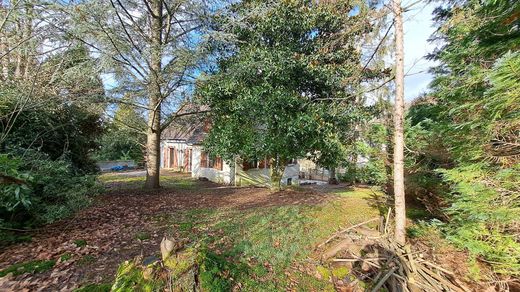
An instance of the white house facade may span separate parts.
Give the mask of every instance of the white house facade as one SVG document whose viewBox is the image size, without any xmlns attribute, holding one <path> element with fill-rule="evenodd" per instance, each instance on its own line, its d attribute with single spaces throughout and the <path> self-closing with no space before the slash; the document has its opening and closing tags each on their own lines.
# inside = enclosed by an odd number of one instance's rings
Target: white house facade
<svg viewBox="0 0 520 292">
<path fill-rule="evenodd" d="M 215 158 L 204 151 L 202 143 L 207 132 L 207 126 L 202 123 L 193 122 L 185 125 L 179 124 L 173 124 L 164 131 L 161 138 L 161 168 L 190 173 L 193 178 L 204 178 L 216 183 L 240 186 L 253 185 L 270 187 L 271 183 L 271 179 L 268 159 L 257 161 L 248 162 L 238 159 L 233 163 L 229 163 L 218 157 Z M 282 185 L 295 185 L 299 184 L 300 165 L 295 161 L 287 165 L 281 180 Z"/>
</svg>

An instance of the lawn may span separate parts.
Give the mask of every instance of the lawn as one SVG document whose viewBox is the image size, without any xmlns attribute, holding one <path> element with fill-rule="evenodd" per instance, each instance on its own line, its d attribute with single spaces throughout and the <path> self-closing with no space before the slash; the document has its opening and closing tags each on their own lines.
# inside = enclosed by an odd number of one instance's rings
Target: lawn
<svg viewBox="0 0 520 292">
<path fill-rule="evenodd" d="M 99 178 L 106 186 L 107 192 L 98 198 L 94 204 L 76 216 L 51 227 L 35 236 L 31 242 L 9 247 L 0 253 L 1 269 L 5 271 L 13 265 L 36 260 L 56 260 L 56 264 L 44 270 L 28 269 L 29 273 L 9 276 L 8 284 L 15 288 L 30 287 L 71 290 L 82 286 L 84 291 L 104 290 L 113 279 L 119 263 L 137 256 L 147 257 L 160 255 L 159 242 L 165 236 L 183 240 L 189 245 L 196 245 L 204 256 L 204 273 L 200 276 L 206 278 L 207 288 L 213 291 L 227 291 L 234 288 L 241 288 L 246 291 L 284 291 L 288 288 L 295 290 L 334 290 L 326 277 L 321 277 L 315 273 L 327 274 L 328 267 L 321 264 L 315 250 L 316 246 L 341 227 L 349 226 L 379 215 L 379 210 L 372 204 L 381 193 L 368 188 L 336 187 L 300 187 L 273 193 L 263 188 L 232 188 L 195 180 L 182 174 L 165 173 L 162 177 L 163 190 L 155 191 L 144 191 L 139 189 L 145 177 L 126 174 L 105 174 Z M 67 226 L 67 232 L 58 228 L 62 226 Z M 28 255 L 27 250 L 38 251 Z M 66 253 L 67 260 L 60 259 Z"/>
</svg>

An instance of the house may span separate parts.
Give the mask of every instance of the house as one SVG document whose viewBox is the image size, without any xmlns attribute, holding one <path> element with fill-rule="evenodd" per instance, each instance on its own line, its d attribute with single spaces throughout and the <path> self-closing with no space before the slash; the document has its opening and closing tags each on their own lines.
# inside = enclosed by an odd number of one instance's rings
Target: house
<svg viewBox="0 0 520 292">
<path fill-rule="evenodd" d="M 205 152 L 202 144 L 206 135 L 209 130 L 209 123 L 195 119 L 181 119 L 164 130 L 161 137 L 161 168 L 190 173 L 193 178 L 204 178 L 217 183 L 244 186 L 248 185 L 267 186 L 271 186 L 269 163 L 268 159 L 257 160 L 253 161 L 247 161 L 237 158 L 233 164 L 218 157 L 214 157 L 209 153 Z M 299 165 L 295 159 L 287 165 L 281 180 L 283 185 L 299 184 Z"/>
</svg>

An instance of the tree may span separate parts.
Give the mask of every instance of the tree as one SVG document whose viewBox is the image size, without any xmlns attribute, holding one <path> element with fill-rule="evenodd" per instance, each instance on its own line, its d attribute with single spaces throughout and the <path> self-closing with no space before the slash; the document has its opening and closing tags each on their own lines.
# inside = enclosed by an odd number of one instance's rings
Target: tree
<svg viewBox="0 0 520 292">
<path fill-rule="evenodd" d="M 204 1 L 175 1 L 149 0 L 145 1 L 123 0 L 103 1 L 93 0 L 75 3 L 69 2 L 64 12 L 72 18 L 74 29 L 66 33 L 88 45 L 94 54 L 99 56 L 106 73 L 111 75 L 115 80 L 112 84 L 111 97 L 108 102 L 119 102 L 124 93 L 136 102 L 127 103 L 145 111 L 147 116 L 146 166 L 147 172 L 145 188 L 160 188 L 160 134 L 174 119 L 189 95 L 192 82 L 196 76 L 195 67 L 202 56 L 198 44 L 202 39 L 200 34 L 206 15 L 207 8 Z M 185 112 L 181 115 L 193 114 L 193 112 Z"/>
<path fill-rule="evenodd" d="M 71 214 L 89 203 L 91 196 L 97 193 L 95 176 L 87 175 L 97 169 L 90 156 L 97 145 L 95 141 L 101 132 L 101 109 L 98 105 L 105 93 L 95 65 L 86 48 L 74 41 L 66 38 L 50 24 L 57 19 L 45 17 L 53 12 L 46 4 L 33 0 L 9 1 L 0 8 L 0 59 L 2 67 L 0 90 L 0 219 L 2 244 L 8 237 L 3 227 L 18 228 L 33 227 L 38 224 L 48 223 Z"/>
<path fill-rule="evenodd" d="M 392 7 L 395 17 L 396 72 L 395 76 L 396 88 L 396 93 L 394 107 L 394 135 L 393 176 L 395 207 L 395 238 L 400 244 L 405 244 L 406 238 L 406 213 L 405 198 L 404 175 L 404 59 L 402 9 L 400 0 L 392 0 Z"/>
<path fill-rule="evenodd" d="M 146 128 L 146 121 L 142 113 L 136 111 L 135 107 L 120 102 L 112 120 L 108 121 L 105 127 L 105 131 L 99 142 L 100 147 L 96 154 L 96 158 L 107 160 L 131 159 L 137 162 L 142 162 L 144 158 L 143 153 L 146 141 L 146 136 L 144 132 Z"/>
<path fill-rule="evenodd" d="M 480 258 L 491 264 L 495 272 L 515 277 L 519 274 L 520 245 L 517 238 L 520 214 L 518 209 L 520 150 L 519 143 L 520 107 L 520 56 L 518 52 L 520 37 L 518 29 L 520 3 L 516 1 L 444 1 L 435 12 L 435 19 L 439 27 L 433 39 L 442 41 L 442 46 L 430 56 L 441 64 L 433 70 L 435 77 L 430 86 L 429 102 L 421 107 L 415 105 L 410 112 L 410 118 L 416 128 L 426 133 L 418 136 L 430 143 L 424 156 L 429 159 L 422 159 L 414 167 L 424 167 L 437 174 L 445 187 L 436 191 L 436 197 L 443 199 L 439 217 L 443 222 L 437 222 L 448 239 L 458 246 L 469 251 L 473 262 Z M 435 150 L 439 148 L 438 137 L 442 138 L 442 152 Z M 427 184 L 420 187 L 432 190 Z M 432 180 L 423 179 L 426 183 Z"/>
<path fill-rule="evenodd" d="M 0 86 L 0 93 L 3 97 L 0 103 L 0 133 L 2 138 L 0 151 L 7 152 L 23 152 L 29 149 L 37 150 L 48 155 L 51 160 L 67 157 L 76 170 L 87 172 L 95 171 L 96 167 L 91 157 L 93 150 L 97 148 L 96 138 L 102 133 L 101 120 L 101 108 L 99 104 L 103 97 L 103 88 L 100 79 L 94 74 L 94 65 L 83 46 L 79 45 L 62 53 L 51 56 L 39 64 L 39 72 L 28 80 L 16 79 Z M 41 83 L 41 87 L 33 85 Z"/>
<path fill-rule="evenodd" d="M 216 29 L 235 38 L 229 43 L 216 43 L 219 69 L 207 78 L 199 93 L 211 109 L 212 128 L 204 146 L 213 154 L 232 160 L 237 155 L 246 160 L 270 158 L 273 186 L 278 188 L 286 163 L 291 159 L 307 156 L 323 163 L 334 164 L 345 151 L 337 133 L 335 114 L 342 111 L 334 107 L 347 102 L 352 95 L 353 81 L 357 85 L 362 77 L 359 52 L 355 45 L 356 37 L 371 28 L 362 20 L 367 8 L 358 5 L 359 13 L 352 16 L 348 14 L 355 9 L 353 5 L 342 1 L 319 2 L 303 1 L 244 1 L 231 6 L 228 14 L 219 18 L 215 25 Z"/>
</svg>

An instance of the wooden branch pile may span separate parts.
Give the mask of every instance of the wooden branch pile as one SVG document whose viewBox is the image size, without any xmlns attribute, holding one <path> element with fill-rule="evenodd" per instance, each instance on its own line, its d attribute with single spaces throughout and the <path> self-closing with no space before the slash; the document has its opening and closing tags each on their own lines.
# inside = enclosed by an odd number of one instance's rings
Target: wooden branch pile
<svg viewBox="0 0 520 292">
<path fill-rule="evenodd" d="M 451 272 L 423 258 L 422 254 L 417 252 L 413 253 L 409 245 L 402 246 L 394 240 L 389 231 L 390 210 L 386 217 L 374 218 L 339 231 L 317 247 L 320 247 L 332 241 L 336 238 L 341 236 L 345 236 L 347 232 L 360 232 L 358 228 L 368 223 L 380 220 L 379 229 L 381 236 L 370 239 L 370 244 L 372 248 L 377 250 L 377 256 L 370 256 L 355 255 L 350 252 L 350 256 L 343 258 L 334 258 L 331 262 L 346 262 L 362 264 L 366 266 L 370 266 L 372 271 L 368 277 L 373 283 L 371 291 L 380 291 L 383 287 L 390 291 L 430 291 L 439 292 L 446 291 L 465 292 L 470 290 L 457 280 L 455 275 Z M 357 245 L 366 246 L 367 239 L 359 239 L 359 236 L 350 236 Z"/>
<path fill-rule="evenodd" d="M 357 260 L 365 262 L 379 270 L 377 274 L 373 279 L 374 286 L 371 291 L 379 291 L 382 287 L 386 287 L 390 291 L 434 291 L 438 292 L 445 291 L 450 291 L 461 292 L 470 290 L 457 281 L 453 273 L 441 267 L 422 258 L 421 254 L 412 253 L 409 246 L 401 246 L 388 237 L 378 241 L 378 244 L 381 248 L 380 256 L 376 262 L 372 259 L 357 258 Z"/>
</svg>

